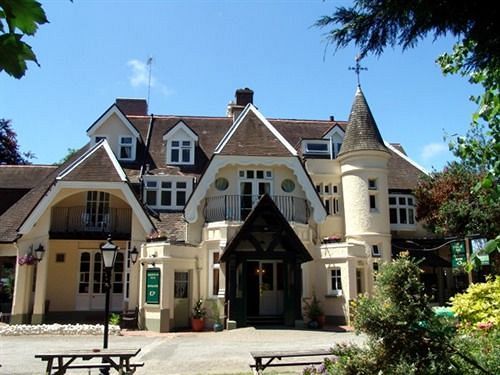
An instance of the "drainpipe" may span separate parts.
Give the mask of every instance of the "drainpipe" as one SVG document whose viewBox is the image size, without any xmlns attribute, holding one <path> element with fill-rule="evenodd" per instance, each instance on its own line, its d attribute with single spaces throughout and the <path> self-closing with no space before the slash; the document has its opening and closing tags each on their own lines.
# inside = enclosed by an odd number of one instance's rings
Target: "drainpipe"
<svg viewBox="0 0 500 375">
<path fill-rule="evenodd" d="M 145 163 L 148 155 L 149 149 L 152 133 L 153 126 L 155 118 L 154 119 L 154 114 L 150 114 L 150 120 L 148 125 L 148 129 L 146 137 L 145 147 L 143 155 L 142 163 L 140 168 L 139 181 L 140 185 L 139 194 L 139 198 L 142 203 L 143 200 L 143 178 L 142 178 L 144 174 L 149 172 L 149 163 Z"/>
</svg>

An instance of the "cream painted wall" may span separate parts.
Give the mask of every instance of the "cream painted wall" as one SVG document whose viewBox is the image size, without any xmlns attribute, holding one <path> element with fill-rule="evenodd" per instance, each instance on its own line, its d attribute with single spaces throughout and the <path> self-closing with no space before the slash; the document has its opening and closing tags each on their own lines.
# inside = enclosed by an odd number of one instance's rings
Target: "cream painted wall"
<svg viewBox="0 0 500 375">
<path fill-rule="evenodd" d="M 119 136 L 131 136 L 135 138 L 131 132 L 126 125 L 124 125 L 117 115 L 113 113 L 101 126 L 93 135 L 91 142 L 94 144 L 95 138 L 97 136 L 105 136 L 112 150 L 117 157 L 119 156 Z"/>
</svg>

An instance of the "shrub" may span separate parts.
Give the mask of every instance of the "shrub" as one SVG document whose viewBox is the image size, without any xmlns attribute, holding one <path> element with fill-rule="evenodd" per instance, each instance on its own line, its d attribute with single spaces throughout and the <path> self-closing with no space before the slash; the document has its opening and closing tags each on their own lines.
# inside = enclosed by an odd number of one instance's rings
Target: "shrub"
<svg viewBox="0 0 500 375">
<path fill-rule="evenodd" d="M 500 321 L 500 277 L 493 278 L 489 277 L 486 282 L 471 284 L 467 290 L 463 293 L 451 298 L 452 304 L 452 310 L 457 316 L 460 322 L 461 329 L 466 330 L 471 330 L 477 328 L 481 328 L 482 325 L 490 325 L 498 328 Z"/>
</svg>

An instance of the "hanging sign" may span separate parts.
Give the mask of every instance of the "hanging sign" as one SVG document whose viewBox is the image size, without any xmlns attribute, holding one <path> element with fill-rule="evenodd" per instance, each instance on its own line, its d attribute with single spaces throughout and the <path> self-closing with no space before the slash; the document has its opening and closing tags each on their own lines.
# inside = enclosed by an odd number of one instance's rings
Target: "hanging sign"
<svg viewBox="0 0 500 375">
<path fill-rule="evenodd" d="M 465 242 L 463 241 L 457 241 L 459 242 L 455 242 L 451 243 L 452 267 L 454 268 L 458 268 L 465 265 L 467 261 L 466 255 Z"/>
<path fill-rule="evenodd" d="M 161 272 L 159 268 L 148 268 L 146 271 L 146 303 L 151 304 L 160 304 L 160 280 Z"/>
</svg>

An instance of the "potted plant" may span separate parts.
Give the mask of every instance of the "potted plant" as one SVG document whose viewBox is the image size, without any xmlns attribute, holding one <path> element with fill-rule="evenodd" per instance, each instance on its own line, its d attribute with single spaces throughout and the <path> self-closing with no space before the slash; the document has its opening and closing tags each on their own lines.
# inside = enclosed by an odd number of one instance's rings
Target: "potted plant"
<svg viewBox="0 0 500 375">
<path fill-rule="evenodd" d="M 193 331 L 198 332 L 203 331 L 204 327 L 204 322 L 206 314 L 206 310 L 203 306 L 203 300 L 199 299 L 195 304 L 192 310 L 191 326 Z"/>
<path fill-rule="evenodd" d="M 319 301 L 314 292 L 312 298 L 303 298 L 304 304 L 304 314 L 308 321 L 308 328 L 323 328 L 325 321 L 325 317 L 324 312 Z"/>
</svg>

